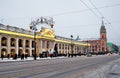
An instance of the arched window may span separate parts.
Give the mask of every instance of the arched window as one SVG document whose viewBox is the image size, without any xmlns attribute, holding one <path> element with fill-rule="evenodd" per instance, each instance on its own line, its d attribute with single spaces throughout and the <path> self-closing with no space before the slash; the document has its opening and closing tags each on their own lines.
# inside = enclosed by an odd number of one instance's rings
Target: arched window
<svg viewBox="0 0 120 78">
<path fill-rule="evenodd" d="M 105 49 L 106 48 L 102 47 L 102 51 L 105 51 Z"/>
<path fill-rule="evenodd" d="M 19 47 L 22 47 L 23 45 L 23 40 L 21 39 L 19 39 L 18 44 L 19 42 Z"/>
<path fill-rule="evenodd" d="M 11 46 L 14 47 L 15 47 L 15 39 L 13 38 L 11 38 Z"/>
<path fill-rule="evenodd" d="M 22 48 L 21 50 L 20 48 L 18 52 L 18 57 L 20 57 L 23 52 Z"/>
<path fill-rule="evenodd" d="M 61 49 L 61 44 L 59 44 L 59 49 Z"/>
<path fill-rule="evenodd" d="M 7 46 L 7 38 L 6 37 L 2 37 L 1 42 L 2 47 L 3 46 Z"/>
<path fill-rule="evenodd" d="M 32 49 L 34 46 L 34 41 L 32 41 Z"/>
<path fill-rule="evenodd" d="M 26 40 L 26 47 L 29 47 L 30 43 L 29 40 Z"/>
</svg>

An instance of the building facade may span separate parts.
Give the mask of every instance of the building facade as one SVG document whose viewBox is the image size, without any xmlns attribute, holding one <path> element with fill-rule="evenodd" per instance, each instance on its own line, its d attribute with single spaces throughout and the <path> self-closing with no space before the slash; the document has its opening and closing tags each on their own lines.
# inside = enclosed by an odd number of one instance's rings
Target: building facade
<svg viewBox="0 0 120 78">
<path fill-rule="evenodd" d="M 105 26 L 103 20 L 102 23 L 100 30 L 100 38 L 96 39 L 92 39 L 84 40 L 83 42 L 89 43 L 91 45 L 88 47 L 88 51 L 92 53 L 93 54 L 103 54 L 107 53 L 108 49 L 107 51 L 107 34 Z"/>
<path fill-rule="evenodd" d="M 116 45 L 110 42 L 107 43 L 108 49 L 108 51 L 111 53 L 118 53 L 119 51 L 119 47 Z"/>
<path fill-rule="evenodd" d="M 0 58 L 2 53 L 3 54 L 5 58 L 6 57 L 7 57 L 9 53 L 10 57 L 13 57 L 16 53 L 19 58 L 21 55 L 22 54 L 27 54 L 27 56 L 33 56 L 35 53 L 35 46 L 34 42 L 35 43 L 34 39 L 35 35 L 34 37 L 34 32 L 33 32 L 29 30 L 21 29 L 23 28 L 14 27 L 7 25 L 0 24 Z M 41 32 L 36 32 L 36 55 L 38 56 L 44 52 L 48 51 L 49 53 L 50 49 L 54 51 L 55 46 L 57 43 L 58 54 L 64 55 L 73 54 L 79 54 L 84 52 L 86 46 L 90 46 L 91 45 L 84 42 L 82 42 L 68 38 L 63 37 L 59 36 L 56 36 L 54 31 L 53 28 L 48 28 L 42 27 L 40 31 Z"/>
</svg>

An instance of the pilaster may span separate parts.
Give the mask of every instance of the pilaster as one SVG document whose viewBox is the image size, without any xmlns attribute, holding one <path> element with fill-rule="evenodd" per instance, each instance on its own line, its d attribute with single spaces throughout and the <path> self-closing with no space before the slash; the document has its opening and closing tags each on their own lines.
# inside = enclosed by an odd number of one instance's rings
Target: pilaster
<svg viewBox="0 0 120 78">
<path fill-rule="evenodd" d="M 7 44 L 7 51 L 9 55 L 11 51 L 9 50 L 11 49 L 10 42 L 10 36 L 8 36 L 7 39 L 8 39 Z"/>
</svg>

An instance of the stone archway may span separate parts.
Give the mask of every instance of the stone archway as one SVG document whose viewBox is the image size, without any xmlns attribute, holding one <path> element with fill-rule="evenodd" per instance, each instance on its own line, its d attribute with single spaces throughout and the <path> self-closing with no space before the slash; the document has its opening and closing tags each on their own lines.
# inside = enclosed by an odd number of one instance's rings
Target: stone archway
<svg viewBox="0 0 120 78">
<path fill-rule="evenodd" d="M 30 56 L 30 52 L 29 49 L 26 49 L 25 54 L 27 54 L 28 58 Z"/>
<path fill-rule="evenodd" d="M 16 53 L 15 50 L 16 49 L 11 49 L 11 54 L 10 52 L 11 57 L 14 57 Z"/>
<path fill-rule="evenodd" d="M 2 37 L 1 40 L 1 46 L 7 46 L 7 38 L 6 37 Z"/>
<path fill-rule="evenodd" d="M 19 57 L 23 54 L 23 50 L 21 49 L 19 49 L 18 53 L 18 57 Z"/>
<path fill-rule="evenodd" d="M 1 55 L 3 55 L 3 57 L 7 57 L 7 53 L 8 55 L 7 50 L 8 49 L 4 48 L 2 49 L 1 50 Z"/>
</svg>

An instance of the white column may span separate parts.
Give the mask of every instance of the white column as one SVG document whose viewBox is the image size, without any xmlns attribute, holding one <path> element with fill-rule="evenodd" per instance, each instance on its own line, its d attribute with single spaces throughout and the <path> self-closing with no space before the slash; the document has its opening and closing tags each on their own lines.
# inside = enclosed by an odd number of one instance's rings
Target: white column
<svg viewBox="0 0 120 78">
<path fill-rule="evenodd" d="M 75 54 L 77 54 L 77 46 L 76 44 L 76 49 Z"/>
<path fill-rule="evenodd" d="M 66 44 L 66 52 L 68 55 L 68 44 Z"/>
<path fill-rule="evenodd" d="M 59 43 L 57 43 L 58 47 L 58 54 L 59 52 Z"/>
<path fill-rule="evenodd" d="M 59 43 L 59 45 L 61 48 L 58 50 L 60 50 L 59 52 L 60 54 L 62 49 L 61 45 L 61 43 Z"/>
<path fill-rule="evenodd" d="M 32 39 L 30 39 L 30 56 L 32 56 Z"/>
<path fill-rule="evenodd" d="M 25 41 L 27 40 L 23 39 L 23 52 L 25 55 Z"/>
<path fill-rule="evenodd" d="M 66 44 L 64 44 L 64 50 L 63 48 L 64 53 L 62 54 L 66 54 L 66 48 L 65 50 Z"/>
<path fill-rule="evenodd" d="M 76 46 L 76 54 L 77 52 L 77 44 Z"/>
<path fill-rule="evenodd" d="M 52 47 L 53 49 L 53 51 L 56 43 L 54 40 L 52 45 L 54 45 Z"/>
<path fill-rule="evenodd" d="M 18 36 L 16 39 L 16 53 L 18 56 Z"/>
<path fill-rule="evenodd" d="M 39 46 L 40 50 L 39 49 L 40 52 L 38 53 L 42 53 L 42 39 L 40 39 L 40 48 Z"/>
<path fill-rule="evenodd" d="M 68 43 L 68 55 L 70 52 L 70 47 Z"/>
<path fill-rule="evenodd" d="M 1 56 L 1 49 L 2 51 L 1 44 L 1 35 L 0 38 L 0 58 Z"/>
<path fill-rule="evenodd" d="M 76 45 L 74 45 L 74 55 L 76 52 Z"/>
<path fill-rule="evenodd" d="M 69 44 L 69 54 L 71 54 L 72 49 L 71 48 L 71 44 Z"/>
<path fill-rule="evenodd" d="M 75 45 L 73 45 L 73 55 L 75 52 Z"/>
<path fill-rule="evenodd" d="M 73 45 L 73 55 L 75 52 L 75 45 Z"/>
<path fill-rule="evenodd" d="M 10 55 L 10 47 L 11 49 L 10 40 L 10 36 L 8 36 L 7 48 L 8 55 L 9 53 Z"/>
<path fill-rule="evenodd" d="M 79 49 L 80 46 L 78 44 L 77 49 L 77 54 L 80 52 Z"/>
<path fill-rule="evenodd" d="M 45 52 L 47 49 L 46 44 L 47 46 L 47 41 L 45 39 L 44 43 L 45 45 L 44 46 Z"/>
<path fill-rule="evenodd" d="M 61 52 L 60 53 L 64 52 L 63 51 L 63 44 L 61 42 Z"/>
</svg>

